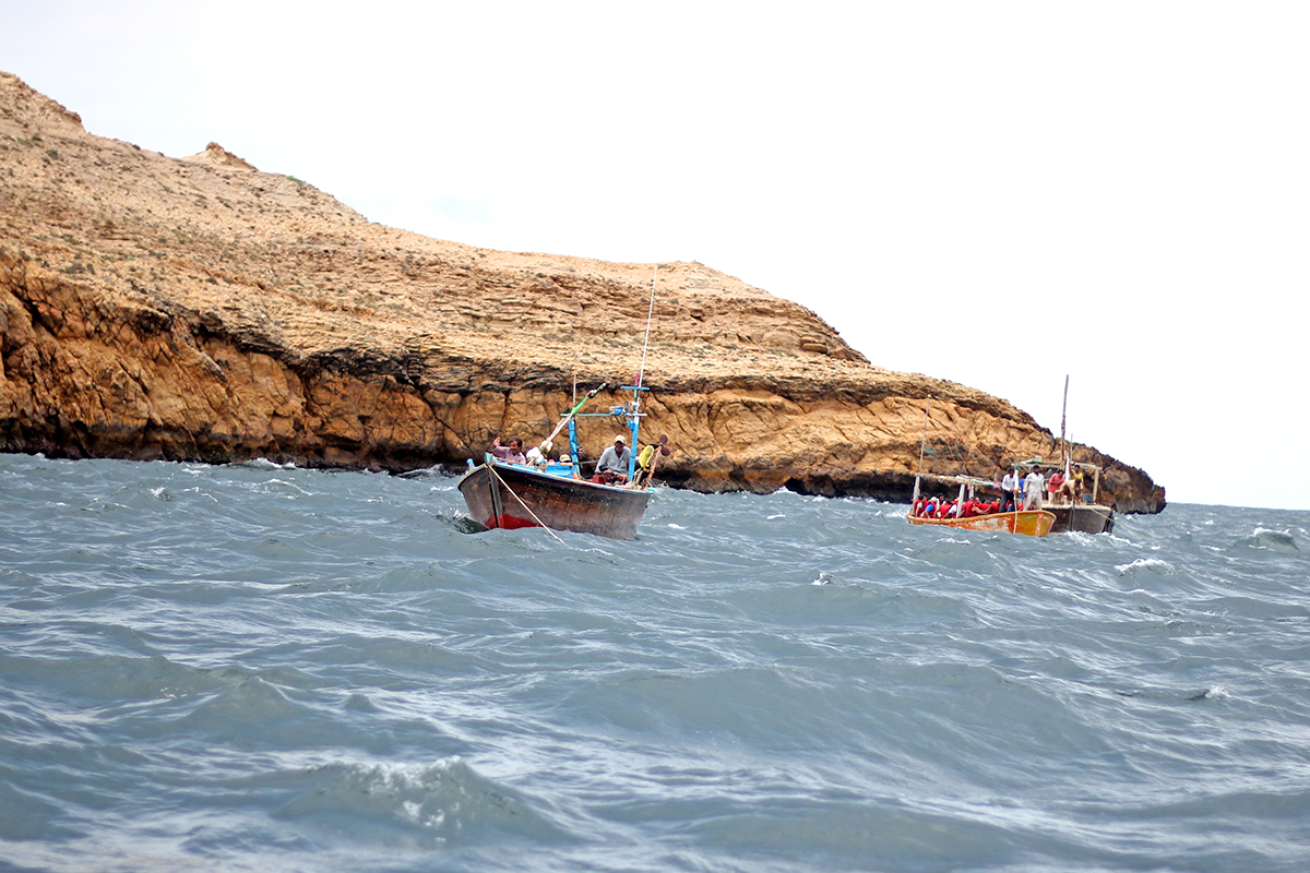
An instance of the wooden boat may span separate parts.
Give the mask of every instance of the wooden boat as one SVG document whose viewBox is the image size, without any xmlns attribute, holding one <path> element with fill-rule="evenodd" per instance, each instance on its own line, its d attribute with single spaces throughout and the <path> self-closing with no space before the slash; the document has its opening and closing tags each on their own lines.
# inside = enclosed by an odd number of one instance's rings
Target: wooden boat
<svg viewBox="0 0 1310 873">
<path fill-rule="evenodd" d="M 1074 497 L 1058 496 L 1054 499 L 1044 499 L 1042 508 L 1056 516 L 1051 533 L 1080 532 L 1090 534 L 1109 533 L 1113 531 L 1115 511 L 1114 505 L 1098 503 L 1100 467 L 1095 464 L 1076 462 L 1066 459 L 1063 465 L 1056 463 L 1045 464 L 1040 458 L 1033 458 L 1014 465 L 1025 473 L 1034 469 L 1042 473 L 1044 479 L 1049 479 L 1053 472 L 1060 470 L 1067 480 L 1073 471 L 1082 471 L 1085 479 L 1090 475 L 1092 484 L 1090 492 Z"/>
<path fill-rule="evenodd" d="M 582 532 L 617 539 L 633 539 L 651 497 L 651 489 L 600 484 L 573 478 L 572 464 L 556 472 L 508 463 L 487 455 L 483 464 L 474 467 L 457 483 L 472 518 L 487 528 L 515 529 L 542 526 L 556 530 Z"/>
<path fill-rule="evenodd" d="M 594 534 L 617 539 L 633 539 L 651 497 L 654 466 L 644 476 L 635 468 L 640 422 L 646 415 L 640 411 L 640 393 L 649 390 L 637 385 L 622 388 L 633 391 L 633 400 L 606 413 L 580 413 L 581 407 L 605 385 L 590 392 L 563 417 L 548 441 L 567 426 L 569 433 L 570 463 L 550 463 L 542 467 L 509 463 L 487 454 L 482 464 L 470 468 L 457 484 L 473 519 L 488 529 L 513 529 L 537 527 Z M 609 418 L 622 421 L 631 435 L 627 484 L 602 484 L 582 478 L 578 459 L 577 418 Z"/>
<path fill-rule="evenodd" d="M 911 525 L 936 526 L 978 531 L 1001 532 L 1030 536 L 1043 537 L 1052 531 L 1056 520 L 1054 514 L 1044 509 L 1032 509 L 993 513 L 960 518 L 953 517 L 939 518 L 914 515 L 914 508 L 919 502 L 920 480 L 928 474 L 919 474 L 916 478 L 915 490 L 911 511 L 905 516 Z M 995 488 L 994 483 L 985 480 L 961 476 L 950 477 L 936 476 L 926 476 L 936 481 L 960 485 L 956 503 L 963 507 L 967 497 L 972 496 L 978 488 Z"/>
<path fill-rule="evenodd" d="M 964 517 L 950 517 L 940 518 L 915 515 L 915 510 L 920 501 L 921 481 L 925 477 L 935 481 L 959 486 L 956 505 L 963 508 L 967 496 L 973 496 L 979 488 L 999 490 L 995 482 L 966 476 L 939 476 L 923 473 L 923 456 L 926 443 L 927 425 L 931 409 L 931 399 L 925 409 L 924 435 L 920 446 L 919 471 L 916 475 L 910 512 L 905 515 L 911 525 L 935 526 L 969 530 L 1000 532 L 1039 537 L 1044 537 L 1050 532 L 1055 521 L 1053 514 L 1040 508 L 993 513 Z"/>
<path fill-rule="evenodd" d="M 1115 511 L 1113 507 L 1099 504 L 1075 504 L 1061 505 L 1047 505 L 1046 509 L 1054 515 L 1056 520 L 1052 529 L 1052 533 L 1079 532 L 1091 534 L 1109 533 L 1113 531 Z"/>
<path fill-rule="evenodd" d="M 1015 465 L 1023 473 L 1036 469 L 1048 480 L 1053 472 L 1059 470 L 1066 481 L 1076 473 L 1081 475 L 1085 490 L 1080 494 L 1058 494 L 1043 503 L 1042 508 L 1056 516 L 1051 533 L 1080 532 L 1090 534 L 1109 533 L 1113 531 L 1115 507 L 1098 503 L 1101 467 L 1092 463 L 1073 461 L 1070 441 L 1066 439 L 1066 419 L 1069 379 L 1066 375 L 1062 413 L 1060 442 L 1061 456 L 1059 463 L 1043 463 L 1042 458 L 1033 458 Z M 1086 491 L 1086 481 L 1090 474 L 1091 492 Z"/>
<path fill-rule="evenodd" d="M 907 514 L 908 521 L 913 525 L 938 526 L 980 531 L 1001 532 L 1041 537 L 1051 532 L 1056 517 L 1050 512 L 1045 510 L 1027 510 L 1025 511 L 1004 512 L 966 518 L 928 518 Z"/>
<path fill-rule="evenodd" d="M 618 539 L 633 539 L 653 493 L 650 487 L 661 451 L 654 451 L 649 470 L 639 471 L 636 463 L 640 422 L 647 415 L 641 411 L 642 382 L 654 305 L 655 279 L 653 275 L 645 345 L 635 383 L 620 390 L 632 390 L 632 400 L 603 413 L 581 413 L 584 404 L 605 387 L 605 383 L 590 391 L 565 414 L 542 446 L 568 427 L 570 453 L 568 463 L 549 463 L 541 467 L 509 463 L 488 454 L 479 466 L 469 461 L 470 470 L 457 483 L 472 518 L 486 528 L 517 529 L 537 526 L 556 530 L 580 532 Z M 604 484 L 584 479 L 581 475 L 576 424 L 579 418 L 609 418 L 622 424 L 630 434 L 626 484 Z"/>
</svg>

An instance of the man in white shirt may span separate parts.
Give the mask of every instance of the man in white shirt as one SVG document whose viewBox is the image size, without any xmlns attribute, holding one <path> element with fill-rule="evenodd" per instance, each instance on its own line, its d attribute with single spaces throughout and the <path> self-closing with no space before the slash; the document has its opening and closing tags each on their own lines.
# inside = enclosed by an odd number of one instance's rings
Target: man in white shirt
<svg viewBox="0 0 1310 873">
<path fill-rule="evenodd" d="M 1001 488 L 1003 495 L 1001 510 L 1002 512 L 1007 511 L 1006 507 L 1012 503 L 1017 507 L 1019 504 L 1019 493 L 1021 485 L 1021 480 L 1017 473 L 1017 470 L 1012 469 L 1006 472 L 1001 481 Z"/>
<path fill-rule="evenodd" d="M 1035 467 L 1024 479 L 1024 509 L 1040 509 L 1042 505 L 1042 492 L 1044 485 L 1044 477 Z"/>
</svg>

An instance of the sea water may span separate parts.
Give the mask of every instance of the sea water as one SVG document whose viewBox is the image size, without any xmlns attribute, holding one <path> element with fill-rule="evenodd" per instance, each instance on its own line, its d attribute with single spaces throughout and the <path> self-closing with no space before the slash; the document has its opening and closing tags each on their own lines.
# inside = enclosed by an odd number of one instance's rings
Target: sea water
<svg viewBox="0 0 1310 873">
<path fill-rule="evenodd" d="M 1157 517 L 1122 517 L 1113 535 L 1034 538 L 909 526 L 902 505 L 796 495 L 704 495 L 660 489 L 632 543 L 543 530 L 474 532 L 453 479 L 434 473 L 400 477 L 276 467 L 80 461 L 0 454 L 0 869 L 66 871 L 1290 871 L 1310 870 L 1310 513 L 1176 504 Z"/>
</svg>

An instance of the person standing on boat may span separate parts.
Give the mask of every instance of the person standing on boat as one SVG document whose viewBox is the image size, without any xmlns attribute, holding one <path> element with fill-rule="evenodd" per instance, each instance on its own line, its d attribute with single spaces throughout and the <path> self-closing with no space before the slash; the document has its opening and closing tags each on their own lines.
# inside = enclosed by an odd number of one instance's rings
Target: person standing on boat
<svg viewBox="0 0 1310 873">
<path fill-rule="evenodd" d="M 1048 498 L 1051 503 L 1056 503 L 1060 502 L 1060 498 L 1065 481 L 1063 473 L 1057 468 L 1048 479 L 1046 486 L 1048 494 Z"/>
<path fill-rule="evenodd" d="M 1003 497 L 1001 504 L 1002 508 L 1011 504 L 1018 507 L 1022 481 L 1016 469 L 1012 469 L 1002 477 L 1001 486 Z"/>
<path fill-rule="evenodd" d="M 492 442 L 491 452 L 495 457 L 513 464 L 525 465 L 527 460 L 522 450 L 522 439 L 518 437 L 512 438 L 508 447 L 502 445 L 498 435 Z"/>
<path fill-rule="evenodd" d="M 597 464 L 593 481 L 603 484 L 615 482 L 622 484 L 627 482 L 631 454 L 622 435 L 617 435 L 614 440 L 613 444 L 603 452 Z"/>
<path fill-rule="evenodd" d="M 1042 504 L 1042 491 L 1044 484 L 1044 478 L 1035 466 L 1024 479 L 1024 510 L 1040 509 Z"/>
<path fill-rule="evenodd" d="M 667 457 L 672 453 L 668 445 L 668 434 L 662 434 L 659 439 L 658 443 L 645 446 L 637 456 L 638 481 L 649 474 L 655 461 L 657 451 L 663 457 Z"/>
</svg>

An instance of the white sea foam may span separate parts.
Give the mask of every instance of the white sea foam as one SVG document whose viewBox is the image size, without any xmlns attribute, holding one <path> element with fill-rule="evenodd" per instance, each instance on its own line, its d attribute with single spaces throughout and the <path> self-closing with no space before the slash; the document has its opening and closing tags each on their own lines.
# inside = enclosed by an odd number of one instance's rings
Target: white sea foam
<svg viewBox="0 0 1310 873">
<path fill-rule="evenodd" d="M 1156 558 L 1136 559 L 1130 563 L 1115 565 L 1114 569 L 1121 575 L 1128 575 L 1145 572 L 1160 575 L 1171 575 L 1177 572 L 1176 566 L 1167 561 Z"/>
<path fill-rule="evenodd" d="M 291 470 L 297 468 L 295 464 L 291 462 L 281 463 L 274 462 L 265 458 L 255 458 L 250 460 L 237 463 L 235 466 L 247 467 L 252 469 L 273 470 Z"/>
</svg>

